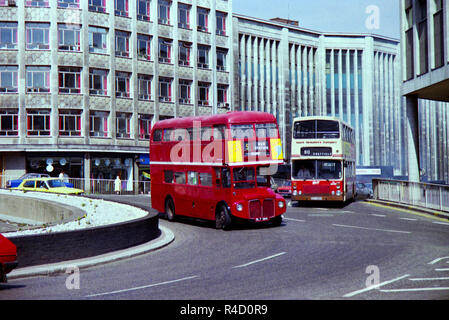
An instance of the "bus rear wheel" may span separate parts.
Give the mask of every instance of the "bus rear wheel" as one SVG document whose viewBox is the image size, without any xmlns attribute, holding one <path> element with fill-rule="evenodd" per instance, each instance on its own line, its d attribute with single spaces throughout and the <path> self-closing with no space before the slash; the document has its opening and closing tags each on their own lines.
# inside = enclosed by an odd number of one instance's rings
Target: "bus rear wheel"
<svg viewBox="0 0 449 320">
<path fill-rule="evenodd" d="M 229 211 L 225 205 L 220 205 L 220 206 L 216 212 L 216 229 L 219 229 L 228 230 L 231 224 L 231 218 L 229 212 Z"/>
<path fill-rule="evenodd" d="M 165 212 L 166 216 L 169 221 L 174 221 L 175 219 L 175 209 L 173 201 L 171 198 L 168 198 L 165 203 Z"/>
</svg>

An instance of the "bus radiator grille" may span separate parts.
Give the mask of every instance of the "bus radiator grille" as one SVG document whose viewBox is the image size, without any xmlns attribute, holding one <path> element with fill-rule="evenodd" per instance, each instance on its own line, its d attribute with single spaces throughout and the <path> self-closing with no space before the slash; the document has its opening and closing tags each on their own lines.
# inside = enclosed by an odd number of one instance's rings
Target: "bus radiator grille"
<svg viewBox="0 0 449 320">
<path fill-rule="evenodd" d="M 253 219 L 270 218 L 274 217 L 275 212 L 274 206 L 274 202 L 272 199 L 268 199 L 263 201 L 263 205 L 260 204 L 262 203 L 258 200 L 253 200 L 249 202 L 249 206 L 250 218 Z"/>
</svg>

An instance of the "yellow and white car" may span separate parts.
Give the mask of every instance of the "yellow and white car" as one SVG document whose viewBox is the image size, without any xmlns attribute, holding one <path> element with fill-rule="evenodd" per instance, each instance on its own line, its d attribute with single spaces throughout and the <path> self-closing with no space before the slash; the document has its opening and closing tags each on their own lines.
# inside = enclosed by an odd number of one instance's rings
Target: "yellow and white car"
<svg viewBox="0 0 449 320">
<path fill-rule="evenodd" d="M 83 194 L 85 190 L 68 187 L 61 179 L 57 178 L 32 178 L 23 180 L 21 184 L 17 187 L 10 189 L 13 190 L 30 191 L 63 194 Z"/>
</svg>

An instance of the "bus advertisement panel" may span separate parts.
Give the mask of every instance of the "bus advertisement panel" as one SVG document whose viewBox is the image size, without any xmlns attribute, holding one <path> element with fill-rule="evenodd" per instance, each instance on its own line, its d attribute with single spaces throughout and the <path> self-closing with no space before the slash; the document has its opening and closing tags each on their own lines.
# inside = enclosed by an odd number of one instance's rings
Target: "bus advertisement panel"
<svg viewBox="0 0 449 320">
<path fill-rule="evenodd" d="M 177 215 L 215 221 L 216 227 L 227 229 L 235 219 L 243 219 L 258 222 L 270 222 L 279 225 L 286 208 L 285 200 L 270 188 L 270 176 L 277 171 L 277 166 L 283 163 L 283 155 L 281 142 L 275 117 L 271 114 L 259 112 L 230 112 L 225 114 L 199 117 L 177 118 L 157 122 L 152 129 L 150 144 L 150 159 L 152 207 L 160 212 L 164 212 L 169 220 L 173 220 Z"/>
<path fill-rule="evenodd" d="M 344 202 L 355 197 L 355 156 L 355 136 L 352 128 L 338 118 L 330 117 L 303 117 L 294 119 L 293 125 L 291 157 L 292 191 L 292 200 L 299 201 L 340 201 Z"/>
</svg>

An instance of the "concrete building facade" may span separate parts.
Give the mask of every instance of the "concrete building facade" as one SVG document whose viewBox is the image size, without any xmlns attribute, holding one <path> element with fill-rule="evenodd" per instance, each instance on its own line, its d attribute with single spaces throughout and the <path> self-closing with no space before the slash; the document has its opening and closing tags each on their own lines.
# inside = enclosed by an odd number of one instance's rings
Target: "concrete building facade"
<svg viewBox="0 0 449 320">
<path fill-rule="evenodd" d="M 236 109 L 245 110 L 255 110 L 271 112 L 277 117 L 283 141 L 285 155 L 290 156 L 290 146 L 292 119 L 299 116 L 318 115 L 330 115 L 339 117 L 351 125 L 356 131 L 357 166 L 393 166 L 396 175 L 404 175 L 407 169 L 403 149 L 403 141 L 405 136 L 404 111 L 400 93 L 400 48 L 398 40 L 375 35 L 326 33 L 304 29 L 291 23 L 287 24 L 233 14 L 234 36 L 238 41 L 234 48 L 234 56 L 239 57 L 234 61 L 236 73 L 233 81 L 239 84 L 238 94 L 233 101 Z"/>
<path fill-rule="evenodd" d="M 402 94 L 405 100 L 407 118 L 409 178 L 413 181 L 444 181 L 449 184 L 449 148 L 447 126 L 448 128 L 449 100 L 449 2 L 444 0 L 401 0 L 401 29 L 402 71 Z"/>
<path fill-rule="evenodd" d="M 0 1 L 0 175 L 17 177 L 27 171 L 47 173 L 54 176 L 62 170 L 72 178 L 113 179 L 118 175 L 127 183 L 125 188 L 132 189 L 132 180 L 138 180 L 142 170 L 148 169 L 149 136 L 151 124 L 165 118 L 226 112 L 232 108 L 228 100 L 232 95 L 233 54 L 232 47 L 233 40 L 231 30 L 232 0 L 54 0 L 32 1 Z"/>
</svg>

